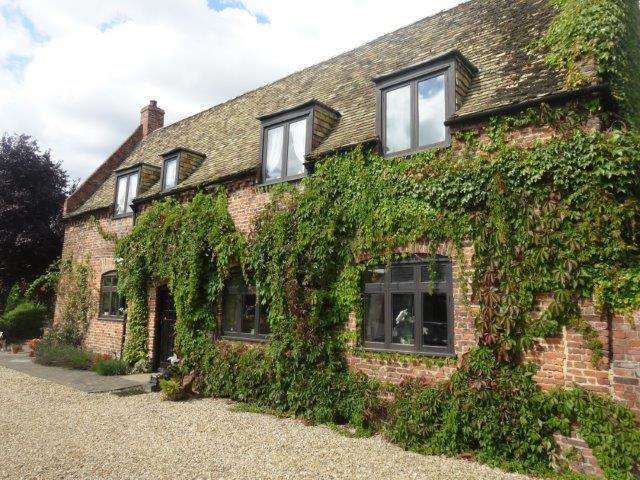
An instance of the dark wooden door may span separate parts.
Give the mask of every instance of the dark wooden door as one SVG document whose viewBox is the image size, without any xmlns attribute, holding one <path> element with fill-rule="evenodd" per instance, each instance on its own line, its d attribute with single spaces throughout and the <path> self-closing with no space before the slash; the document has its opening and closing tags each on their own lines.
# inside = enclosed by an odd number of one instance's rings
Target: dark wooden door
<svg viewBox="0 0 640 480">
<path fill-rule="evenodd" d="M 172 356 L 174 352 L 174 342 L 176 314 L 173 300 L 167 287 L 163 286 L 158 288 L 157 306 L 157 325 L 155 347 L 155 369 L 168 366 L 168 358 Z"/>
</svg>

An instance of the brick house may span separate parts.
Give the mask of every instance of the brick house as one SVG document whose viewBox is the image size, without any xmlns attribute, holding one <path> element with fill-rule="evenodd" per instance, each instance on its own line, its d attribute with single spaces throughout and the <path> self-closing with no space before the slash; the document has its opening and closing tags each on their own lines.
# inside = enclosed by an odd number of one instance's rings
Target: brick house
<svg viewBox="0 0 640 480">
<path fill-rule="evenodd" d="M 482 133 L 490 117 L 513 114 L 543 103 L 558 105 L 607 95 L 606 85 L 601 81 L 577 90 L 566 88 L 563 73 L 547 67 L 542 56 L 527 52 L 529 43 L 544 33 L 554 13 L 546 0 L 474 0 L 419 21 L 348 52 L 164 127 L 164 112 L 154 100 L 142 109 L 140 125 L 66 201 L 63 256 L 89 260 L 93 274 L 91 281 L 96 308 L 91 317 L 85 345 L 94 351 L 120 355 L 127 325 L 123 306 L 116 292 L 114 245 L 103 233 L 126 235 L 145 206 L 168 195 L 187 200 L 193 192 L 224 184 L 228 190 L 229 210 L 239 231 L 250 233 L 254 218 L 270 197 L 270 184 L 298 181 L 328 154 L 357 145 L 371 145 L 393 162 L 393 158 L 429 148 L 456 147 L 454 133 L 470 129 Z M 477 308 L 462 288 L 460 266 L 470 265 L 473 248 L 464 249 L 464 259 L 456 259 L 449 245 L 440 246 L 435 293 L 425 296 L 422 284 L 425 268 L 418 260 L 375 271 L 365 282 L 366 317 L 362 339 L 366 351 L 399 351 L 420 357 L 459 357 L 476 342 L 472 321 Z M 582 305 L 582 314 L 600 334 L 606 353 L 596 368 L 580 334 L 566 329 L 560 337 L 541 340 L 529 356 L 541 366 L 536 378 L 543 387 L 575 384 L 622 399 L 633 409 L 640 412 L 640 311 L 632 320 L 603 316 L 586 300 Z M 255 304 L 255 295 L 238 277 L 231 277 L 224 302 L 221 334 L 236 341 L 260 341 L 268 336 L 268 328 Z M 347 358 L 351 368 L 394 383 L 407 378 L 445 378 L 456 368 L 454 363 L 445 364 L 351 355 Z M 149 291 L 149 352 L 155 364 L 171 352 L 173 312 L 171 299 L 163 287 Z M 526 127 L 515 131 L 509 140 L 523 146 L 554 137 L 551 127 Z M 391 319 L 406 311 L 424 320 L 391 327 Z M 423 245 L 407 245 L 405 250 L 418 256 L 427 252 Z M 587 120 L 583 128 L 600 129 L 599 117 Z M 239 312 L 251 310 L 251 318 Z"/>
</svg>

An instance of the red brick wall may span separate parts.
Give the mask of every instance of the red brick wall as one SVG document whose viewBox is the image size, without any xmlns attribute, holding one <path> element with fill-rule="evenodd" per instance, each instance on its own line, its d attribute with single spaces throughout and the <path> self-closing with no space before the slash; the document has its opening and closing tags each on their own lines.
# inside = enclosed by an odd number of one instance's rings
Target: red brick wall
<svg viewBox="0 0 640 480">
<path fill-rule="evenodd" d="M 98 231 L 95 224 L 88 218 L 67 222 L 65 229 L 62 258 L 71 258 L 76 261 L 88 263 L 91 269 L 90 287 L 92 301 L 89 326 L 85 340 L 85 346 L 95 352 L 119 356 L 121 352 L 123 328 L 123 323 L 119 321 L 98 319 L 99 297 L 101 277 L 104 273 L 115 270 L 114 247 L 114 242 L 104 239 Z M 107 212 L 95 215 L 104 230 L 122 236 L 129 232 L 133 221 L 131 217 L 114 220 Z M 58 321 L 60 314 L 59 301 L 54 316 L 54 321 Z"/>
</svg>

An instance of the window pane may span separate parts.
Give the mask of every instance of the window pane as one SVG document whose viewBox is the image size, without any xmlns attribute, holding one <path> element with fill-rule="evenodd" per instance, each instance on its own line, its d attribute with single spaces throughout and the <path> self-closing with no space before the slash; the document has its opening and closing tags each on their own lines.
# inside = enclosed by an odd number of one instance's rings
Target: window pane
<svg viewBox="0 0 640 480">
<path fill-rule="evenodd" d="M 421 282 L 430 282 L 434 272 L 435 272 L 435 281 L 440 282 L 445 281 L 444 269 L 444 265 L 438 261 L 435 265 L 426 265 L 421 267 Z"/>
<path fill-rule="evenodd" d="M 121 214 L 125 213 L 126 204 L 127 186 L 127 176 L 123 176 L 118 178 L 117 182 L 116 205 L 116 214 Z"/>
<path fill-rule="evenodd" d="M 447 346 L 447 298 L 446 294 L 425 294 L 423 296 L 423 321 L 422 325 L 423 345 L 428 346 Z"/>
<path fill-rule="evenodd" d="M 175 187 L 177 183 L 177 158 L 173 158 L 165 161 L 164 184 L 164 189 L 169 189 Z"/>
<path fill-rule="evenodd" d="M 255 334 L 256 308 L 256 299 L 255 295 L 245 295 L 241 323 L 241 333 Z"/>
<path fill-rule="evenodd" d="M 307 120 L 305 119 L 290 124 L 289 129 L 289 134 L 287 166 L 287 176 L 292 176 L 304 173 L 304 158 L 306 147 L 306 130 Z"/>
<path fill-rule="evenodd" d="M 111 303 L 111 293 L 109 292 L 104 292 L 101 294 L 100 309 L 100 316 L 108 316 L 110 311 Z"/>
<path fill-rule="evenodd" d="M 365 340 L 371 342 L 378 342 L 383 343 L 385 342 L 384 309 L 384 294 L 380 293 L 366 294 L 365 328 Z"/>
<path fill-rule="evenodd" d="M 392 343 L 404 345 L 410 345 L 414 344 L 414 325 L 415 321 L 414 308 L 414 294 L 392 294 Z"/>
<path fill-rule="evenodd" d="M 266 169 L 266 180 L 282 178 L 282 152 L 283 142 L 284 126 L 277 127 L 267 130 Z"/>
<path fill-rule="evenodd" d="M 270 333 L 270 326 L 268 320 L 268 307 L 262 304 L 260 305 L 259 328 L 259 334 L 265 335 Z"/>
<path fill-rule="evenodd" d="M 113 292 L 111 294 L 111 303 L 109 311 L 109 315 L 112 316 L 116 316 L 118 315 L 119 305 L 119 301 L 117 293 Z"/>
<path fill-rule="evenodd" d="M 419 125 L 419 146 L 425 146 L 441 142 L 445 140 L 445 88 L 444 76 L 440 75 L 420 82 L 418 84 L 418 103 Z"/>
<path fill-rule="evenodd" d="M 127 201 L 126 212 L 131 213 L 134 211 L 131 207 L 131 201 L 135 198 L 137 194 L 138 174 L 134 173 L 129 176 L 128 193 L 127 197 Z"/>
<path fill-rule="evenodd" d="M 385 268 L 378 268 L 370 269 L 365 272 L 365 283 L 384 283 Z"/>
<path fill-rule="evenodd" d="M 236 320 L 241 316 L 242 300 L 242 296 L 237 294 L 226 294 L 223 316 L 223 333 L 233 333 L 237 332 Z"/>
<path fill-rule="evenodd" d="M 114 294 L 117 296 L 118 300 L 117 304 L 118 306 L 116 314 L 119 317 L 124 317 L 124 313 L 126 305 L 125 304 L 124 297 L 116 293 Z"/>
<path fill-rule="evenodd" d="M 391 282 L 412 282 L 414 278 L 414 265 L 398 265 L 392 267 L 391 278 Z"/>
<path fill-rule="evenodd" d="M 386 153 L 391 153 L 409 149 L 411 146 L 411 124 L 410 85 L 405 86 L 386 93 L 386 106 L 385 127 L 386 131 L 385 146 Z"/>
</svg>

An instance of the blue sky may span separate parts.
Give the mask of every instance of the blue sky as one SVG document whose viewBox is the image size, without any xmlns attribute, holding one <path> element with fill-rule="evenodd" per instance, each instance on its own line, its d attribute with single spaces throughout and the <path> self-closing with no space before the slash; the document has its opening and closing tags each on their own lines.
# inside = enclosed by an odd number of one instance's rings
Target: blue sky
<svg viewBox="0 0 640 480">
<path fill-rule="evenodd" d="M 326 0 L 319 2 L 282 0 L 0 0 L 0 134 L 27 133 L 37 139 L 42 148 L 51 150 L 53 158 L 60 161 L 73 178 L 84 178 L 102 162 L 130 133 L 139 123 L 139 109 L 154 98 L 166 112 L 166 123 L 170 123 L 281 77 L 287 74 L 355 47 L 380 35 L 457 4 L 462 0 Z"/>
</svg>

